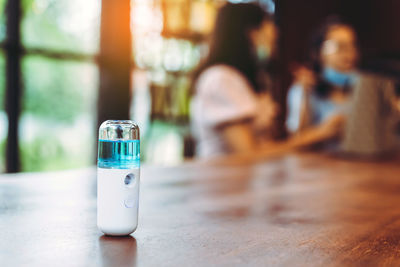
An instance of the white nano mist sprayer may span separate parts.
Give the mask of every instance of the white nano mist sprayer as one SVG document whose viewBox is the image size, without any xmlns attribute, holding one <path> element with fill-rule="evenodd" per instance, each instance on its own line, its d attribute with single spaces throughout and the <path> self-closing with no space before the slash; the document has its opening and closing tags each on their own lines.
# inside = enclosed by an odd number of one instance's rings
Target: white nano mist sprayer
<svg viewBox="0 0 400 267">
<path fill-rule="evenodd" d="M 109 120 L 102 123 L 99 130 L 98 155 L 97 182 L 97 224 L 99 229 L 106 235 L 120 236 L 132 234 L 136 229 L 138 222 L 139 191 L 140 179 L 140 144 L 139 129 L 137 125 L 131 121 L 125 120 L 121 121 L 115 120 Z"/>
</svg>

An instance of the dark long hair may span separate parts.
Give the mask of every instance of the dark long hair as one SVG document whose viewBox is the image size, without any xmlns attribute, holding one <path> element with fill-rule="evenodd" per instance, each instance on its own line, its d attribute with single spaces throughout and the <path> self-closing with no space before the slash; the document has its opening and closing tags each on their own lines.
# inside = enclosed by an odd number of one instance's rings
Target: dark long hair
<svg viewBox="0 0 400 267">
<path fill-rule="evenodd" d="M 353 29 L 351 25 L 338 16 L 334 15 L 330 15 L 314 33 L 311 39 L 310 46 L 310 52 L 309 50 L 310 58 L 310 64 L 312 69 L 316 74 L 319 79 L 316 86 L 316 93 L 321 97 L 328 97 L 334 87 L 321 78 L 323 67 L 321 63 L 321 51 L 323 44 L 325 41 L 328 33 L 333 27 L 342 26 L 347 27 Z"/>
<path fill-rule="evenodd" d="M 243 74 L 250 83 L 255 91 L 258 92 L 262 89 L 257 82 L 257 76 L 258 72 L 257 59 L 249 35 L 250 30 L 259 28 L 265 19 L 271 19 L 268 15 L 259 5 L 252 3 L 244 3 L 236 4 L 228 3 L 220 9 L 216 19 L 215 27 L 213 32 L 208 56 L 205 61 L 194 74 L 194 83 L 203 71 L 209 67 L 219 64 L 223 64 L 231 66 Z"/>
</svg>

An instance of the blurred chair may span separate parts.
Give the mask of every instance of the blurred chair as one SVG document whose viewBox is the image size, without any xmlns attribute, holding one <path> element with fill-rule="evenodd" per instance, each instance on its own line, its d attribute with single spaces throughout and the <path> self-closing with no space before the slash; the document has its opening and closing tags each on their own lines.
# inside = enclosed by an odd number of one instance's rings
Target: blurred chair
<svg viewBox="0 0 400 267">
<path fill-rule="evenodd" d="M 361 80 L 354 89 L 351 100 L 351 109 L 346 124 L 342 147 L 344 152 L 352 155 L 372 157 L 379 156 L 392 152 L 396 149 L 397 145 L 395 126 L 398 119 L 398 115 L 395 108 L 395 96 L 394 83 L 389 80 L 384 79 L 373 76 Z"/>
</svg>

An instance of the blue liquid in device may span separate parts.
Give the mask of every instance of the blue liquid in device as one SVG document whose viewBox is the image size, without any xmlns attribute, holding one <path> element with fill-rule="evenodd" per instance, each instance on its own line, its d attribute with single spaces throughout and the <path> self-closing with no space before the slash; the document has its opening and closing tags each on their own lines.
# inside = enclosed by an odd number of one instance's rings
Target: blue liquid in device
<svg viewBox="0 0 400 267">
<path fill-rule="evenodd" d="M 139 168 L 140 164 L 140 140 L 129 140 L 125 141 L 121 140 L 104 140 L 100 139 L 98 147 L 98 167 L 102 168 L 125 169 Z"/>
</svg>

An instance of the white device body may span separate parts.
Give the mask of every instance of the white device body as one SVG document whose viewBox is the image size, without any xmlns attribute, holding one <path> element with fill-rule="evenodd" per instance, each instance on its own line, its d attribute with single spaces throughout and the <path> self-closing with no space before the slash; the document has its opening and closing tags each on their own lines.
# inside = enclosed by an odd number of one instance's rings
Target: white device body
<svg viewBox="0 0 400 267">
<path fill-rule="evenodd" d="M 111 169 L 101 168 L 97 167 L 97 226 L 105 235 L 120 236 L 129 235 L 136 230 L 138 223 L 139 193 L 140 181 L 140 168 L 128 169 Z"/>
</svg>

